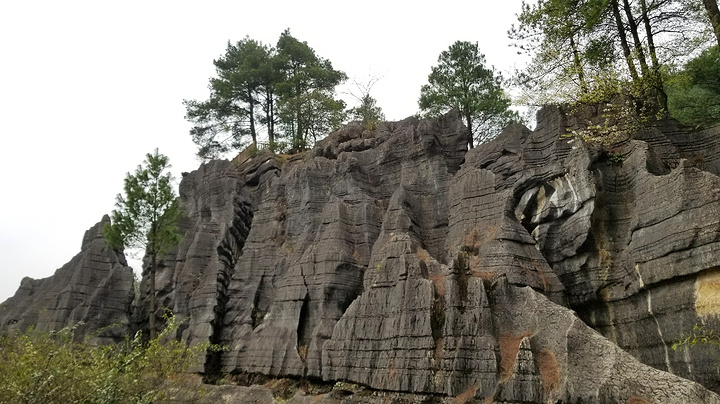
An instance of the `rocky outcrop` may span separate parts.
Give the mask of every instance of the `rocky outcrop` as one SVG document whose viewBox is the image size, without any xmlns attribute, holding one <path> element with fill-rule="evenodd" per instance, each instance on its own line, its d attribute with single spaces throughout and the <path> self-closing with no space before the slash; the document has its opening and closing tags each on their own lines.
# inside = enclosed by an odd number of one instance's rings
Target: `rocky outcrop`
<svg viewBox="0 0 720 404">
<path fill-rule="evenodd" d="M 376 271 L 375 249 L 384 243 L 377 240 L 393 232 L 403 232 L 432 254 L 441 254 L 447 225 L 447 206 L 443 201 L 451 175 L 458 170 L 465 151 L 462 132 L 457 119 L 447 118 L 436 122 L 409 120 L 381 127 L 376 133 L 365 132 L 359 125 L 346 128 L 320 144 L 300 161 L 288 162 L 280 174 L 260 184 L 258 205 L 242 258 L 238 261 L 230 285 L 230 299 L 226 316 L 230 319 L 224 327 L 222 341 L 232 348 L 223 358 L 223 370 L 280 375 L 323 377 L 323 346 L 332 335 L 335 325 L 350 305 L 365 289 L 366 273 Z M 412 218 L 405 211 L 413 211 Z"/>
<path fill-rule="evenodd" d="M 184 215 L 179 226 L 183 238 L 177 247 L 159 261 L 156 276 L 157 299 L 159 310 L 155 313 L 159 325 L 166 310 L 173 314 L 182 324 L 179 337 L 191 344 L 218 342 L 218 334 L 223 328 L 228 298 L 227 287 L 235 265 L 241 255 L 253 215 L 248 192 L 241 187 L 249 182 L 236 162 L 214 161 L 202 165 L 198 170 L 184 175 L 180 187 L 180 196 Z M 141 283 L 141 298 L 138 303 L 139 318 L 135 321 L 142 327 L 147 327 L 149 281 L 146 275 Z M 248 162 L 244 167 L 246 171 L 253 171 L 253 162 Z M 214 371 L 217 366 L 213 360 L 208 366 L 208 371 Z M 193 369 L 200 372 L 205 369 Z"/>
<path fill-rule="evenodd" d="M 714 403 L 720 398 L 690 378 L 718 391 L 715 372 L 718 353 L 706 348 L 672 350 L 671 345 L 698 323 L 718 330 L 720 261 L 720 144 L 718 129 L 693 134 L 669 121 L 641 130 L 610 146 L 594 146 L 564 134 L 585 128 L 597 110 L 570 115 L 557 106 L 541 110 L 535 131 L 513 124 L 492 142 L 468 151 L 464 128 L 454 112 L 436 120 L 407 119 L 368 130 L 354 123 L 332 134 L 304 154 L 289 156 L 246 151 L 232 161 L 213 161 L 184 176 L 179 190 L 185 217 L 180 226 L 184 238 L 178 248 L 163 257 L 157 278 L 159 304 L 186 321 L 178 336 L 192 344 L 206 342 L 226 345 L 227 351 L 210 353 L 202 371 L 355 383 L 387 395 L 375 398 L 293 397 L 297 402 L 318 399 L 373 402 L 412 392 L 421 401 L 445 402 L 451 400 L 508 403 Z M 146 313 L 144 298 L 139 299 L 137 313 Z M 144 278 L 140 296 L 149 292 Z M 148 316 L 137 317 L 143 327 Z"/>
<path fill-rule="evenodd" d="M 521 127 L 511 127 L 494 142 L 469 152 L 460 171 L 454 175 L 449 189 L 449 221 L 444 258 L 432 259 L 404 233 L 376 242 L 377 272 L 365 277 L 365 290 L 339 321 L 330 340 L 325 343 L 325 380 L 351 380 L 381 389 L 470 396 L 506 402 L 624 402 L 634 397 L 653 402 L 701 402 L 717 400 L 686 381 L 665 392 L 650 386 L 679 380 L 641 364 L 581 322 L 573 313 L 552 302 L 578 307 L 581 298 L 591 308 L 609 278 L 596 276 L 583 260 L 586 255 L 605 258 L 605 251 L 595 247 L 597 222 L 617 210 L 605 211 L 607 186 L 597 185 L 607 171 L 618 168 L 603 162 L 605 158 L 579 141 L 559 140 L 570 124 L 559 109 L 546 109 L 540 114 L 537 128 L 533 133 Z M 664 351 L 689 327 L 677 326 L 666 336 Z M 638 337 L 644 333 L 642 322 L 624 325 Z M 636 373 L 655 379 L 653 383 L 637 384 Z M 645 166 L 627 161 L 628 171 Z M 685 312 L 686 324 L 694 317 L 694 312 Z"/>
<path fill-rule="evenodd" d="M 131 306 L 134 296 L 134 279 L 132 269 L 127 264 L 124 256 L 110 248 L 103 235 L 103 226 L 111 221 L 106 214 L 101 221 L 86 231 L 82 242 L 81 251 L 51 277 L 37 280 L 25 277 L 22 281 L 20 287 L 14 296 L 0 304 L 0 330 L 24 330 L 31 326 L 40 331 L 56 331 L 66 327 L 76 327 L 76 336 L 89 335 L 93 343 L 104 343 L 123 340 L 131 329 Z"/>
<path fill-rule="evenodd" d="M 588 240 L 575 257 L 553 265 L 565 285 L 572 307 L 584 321 L 621 347 L 651 366 L 696 380 L 717 391 L 720 387 L 717 375 L 717 349 L 705 348 L 672 350 L 672 344 L 697 324 L 713 329 L 720 328 L 717 281 L 720 264 L 720 182 L 716 160 L 720 131 L 716 129 L 693 134 L 678 131 L 670 121 L 640 133 L 635 139 L 618 146 L 614 153 L 622 160 L 620 164 L 600 160 L 595 163 L 594 172 L 597 184 L 596 207 L 592 217 L 593 225 L 587 233 Z"/>
<path fill-rule="evenodd" d="M 452 114 L 437 121 L 408 120 L 382 125 L 372 132 L 353 124 L 329 136 L 311 151 L 295 157 L 245 153 L 232 162 L 214 162 L 185 177 L 181 191 L 189 212 L 183 246 L 164 277 L 167 305 L 192 318 L 184 335 L 190 340 L 209 340 L 229 346 L 229 350 L 213 358 L 208 369 L 229 372 L 351 381 L 382 390 L 492 399 L 504 402 L 598 402 L 640 400 L 651 402 L 712 402 L 716 397 L 696 384 L 646 366 L 659 366 L 611 335 L 602 315 L 613 301 L 617 315 L 633 312 L 632 301 L 647 291 L 639 285 L 612 296 L 623 270 L 608 264 L 626 259 L 620 246 L 636 245 L 621 237 L 619 218 L 630 206 L 652 212 L 658 203 L 632 200 L 611 193 L 623 183 L 622 170 L 657 182 L 646 191 L 649 199 L 672 178 L 673 166 L 686 165 L 688 172 L 674 174 L 691 178 L 698 170 L 684 163 L 680 141 L 632 140 L 616 147 L 623 164 L 578 140 L 559 137 L 580 124 L 555 107 L 542 111 L 535 132 L 518 125 L 508 128 L 497 140 L 467 152 L 461 123 Z M 686 320 L 663 336 L 662 353 L 696 321 L 694 306 L 678 315 Z M 617 325 L 642 336 L 647 319 L 636 313 L 638 324 Z M 191 285 L 197 283 L 180 297 L 177 285 Z M 688 274 L 674 273 L 668 288 Z M 704 363 L 678 351 L 697 368 Z M 707 203 L 717 204 L 717 196 L 709 194 Z M 641 372 L 646 382 L 637 383 L 636 373 Z M 607 334 L 604 338 L 588 325 Z"/>
</svg>

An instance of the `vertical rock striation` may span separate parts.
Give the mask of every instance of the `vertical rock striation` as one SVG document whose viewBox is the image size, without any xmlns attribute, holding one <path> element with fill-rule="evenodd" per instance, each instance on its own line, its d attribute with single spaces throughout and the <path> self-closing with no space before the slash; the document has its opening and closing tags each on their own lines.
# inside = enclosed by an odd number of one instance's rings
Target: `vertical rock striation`
<svg viewBox="0 0 720 404">
<path fill-rule="evenodd" d="M 184 214 L 179 226 L 182 238 L 178 247 L 159 260 L 156 276 L 158 307 L 163 307 L 184 322 L 179 336 L 191 344 L 215 342 L 225 320 L 225 306 L 228 300 L 227 286 L 235 264 L 240 256 L 253 219 L 251 198 L 239 188 L 247 173 L 239 168 L 237 162 L 213 161 L 202 165 L 198 170 L 184 175 L 180 187 L 181 208 Z M 149 282 L 145 277 L 141 285 L 142 297 L 138 303 L 139 323 L 144 326 L 147 320 L 148 292 Z M 207 365 L 211 370 L 217 365 L 213 363 Z M 155 316 L 161 317 L 164 313 L 160 311 Z"/>
<path fill-rule="evenodd" d="M 283 168 L 281 175 L 260 183 L 257 194 L 261 195 L 242 259 L 238 261 L 230 283 L 226 330 L 223 339 L 231 348 L 223 358 L 223 370 L 231 372 L 238 371 L 279 376 L 287 375 L 320 378 L 323 374 L 323 346 L 332 335 L 337 322 L 364 289 L 368 272 L 373 272 L 378 264 L 372 257 L 379 238 L 396 231 L 407 234 L 429 254 L 442 254 L 447 223 L 447 206 L 445 199 L 449 179 L 462 163 L 466 144 L 460 123 L 453 115 L 436 121 L 421 121 L 411 118 L 401 122 L 382 125 L 374 132 L 365 131 L 360 125 L 350 125 L 321 142 L 300 160 L 290 161 Z"/>
</svg>

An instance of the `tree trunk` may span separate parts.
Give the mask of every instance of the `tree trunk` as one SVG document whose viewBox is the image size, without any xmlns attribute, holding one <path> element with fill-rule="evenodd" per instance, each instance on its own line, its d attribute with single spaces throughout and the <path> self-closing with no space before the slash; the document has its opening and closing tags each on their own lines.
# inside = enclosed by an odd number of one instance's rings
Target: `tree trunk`
<svg viewBox="0 0 720 404">
<path fill-rule="evenodd" d="M 623 0 L 624 9 L 628 20 L 628 25 L 630 29 L 631 34 L 633 38 L 635 52 L 640 62 L 641 72 L 644 78 L 648 73 L 648 66 L 647 61 L 642 45 L 642 43 L 639 36 L 638 27 L 633 15 L 631 7 L 628 0 Z"/>
<path fill-rule="evenodd" d="M 573 60 L 576 71 L 580 84 L 581 91 L 584 95 L 588 93 L 588 89 L 584 74 L 584 70 L 583 70 L 576 43 L 575 44 L 574 35 L 570 35 L 570 44 L 572 49 L 573 55 Z"/>
<path fill-rule="evenodd" d="M 468 141 L 469 147 L 470 149 L 474 148 L 474 142 L 472 128 L 472 118 L 470 114 L 466 114 L 466 123 L 468 134 Z"/>
<path fill-rule="evenodd" d="M 301 151 L 303 135 L 302 131 L 302 127 L 300 123 L 301 121 L 301 110 L 299 105 L 298 104 L 296 111 L 296 122 L 297 126 L 296 129 L 297 129 L 295 137 L 295 142 L 294 140 L 296 152 L 300 152 Z"/>
<path fill-rule="evenodd" d="M 659 62 L 657 58 L 656 48 L 654 42 L 654 36 L 651 28 L 646 0 L 640 0 L 641 7 L 642 13 L 642 18 L 644 25 L 646 33 L 648 44 L 648 49 L 650 54 L 652 65 L 653 71 L 657 72 L 660 67 Z"/>
<path fill-rule="evenodd" d="M 667 95 L 664 90 L 663 80 L 660 71 L 660 64 L 657 57 L 656 48 L 654 42 L 654 36 L 652 32 L 652 28 L 650 22 L 646 0 L 640 0 L 642 16 L 647 38 L 649 51 L 652 63 L 652 67 L 651 71 L 653 83 L 656 93 L 658 102 L 660 108 L 666 111 L 668 110 L 667 99 Z"/>
<path fill-rule="evenodd" d="M 156 262 L 156 255 L 152 253 L 151 257 L 150 280 L 150 302 L 149 317 L 150 339 L 155 339 L 156 335 L 156 323 L 155 319 L 156 305 L 156 298 L 155 294 L 156 288 L 155 284 Z"/>
<path fill-rule="evenodd" d="M 252 144 L 257 147 L 257 135 L 256 131 L 254 115 L 255 105 L 254 100 L 252 96 L 252 91 L 248 88 L 249 109 L 248 114 L 249 112 L 250 128 L 250 132 L 252 139 Z"/>
<path fill-rule="evenodd" d="M 266 95 L 267 97 L 268 109 L 267 113 L 268 127 L 268 139 L 270 144 L 274 145 L 275 141 L 274 126 L 275 121 L 274 112 L 274 96 L 271 90 L 268 90 Z"/>
<path fill-rule="evenodd" d="M 630 75 L 634 80 L 638 80 L 639 78 L 637 71 L 634 64 L 629 46 L 627 40 L 623 22 L 621 17 L 617 0 L 611 0 L 611 4 L 619 35 L 624 56 L 628 65 Z"/>
<path fill-rule="evenodd" d="M 294 147 L 295 151 L 299 153 L 301 148 L 303 135 L 303 129 L 301 123 L 302 113 L 301 108 L 301 88 L 299 83 L 298 83 L 295 90 L 296 104 L 295 106 L 296 110 L 296 133 L 294 141 Z"/>
<path fill-rule="evenodd" d="M 720 48 L 720 11 L 716 0 L 703 0 L 703 3 L 710 21 L 717 40 L 718 45 Z"/>
</svg>

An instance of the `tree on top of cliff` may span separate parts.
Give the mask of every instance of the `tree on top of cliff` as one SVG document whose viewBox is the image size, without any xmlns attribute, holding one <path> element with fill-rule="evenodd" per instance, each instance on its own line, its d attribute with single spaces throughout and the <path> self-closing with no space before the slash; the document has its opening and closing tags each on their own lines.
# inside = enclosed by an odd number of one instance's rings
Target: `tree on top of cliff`
<svg viewBox="0 0 720 404">
<path fill-rule="evenodd" d="M 605 14 L 598 10 L 597 2 L 589 1 L 581 3 L 573 0 L 542 0 L 534 4 L 522 3 L 522 11 L 518 16 L 519 26 L 513 26 L 508 33 L 521 54 L 525 53 L 531 55 L 533 59 L 526 69 L 518 74 L 517 81 L 524 85 L 536 104 L 554 103 L 559 99 L 575 97 L 578 92 L 582 94 L 587 93 L 597 70 L 606 68 L 612 57 L 609 48 L 610 41 L 603 33 L 589 34 L 596 26 L 596 20 Z"/>
<path fill-rule="evenodd" d="M 510 30 L 509 35 L 521 52 L 530 55 L 533 59 L 523 71 L 518 73 L 516 79 L 524 88 L 523 98 L 527 104 L 534 105 L 562 102 L 606 102 L 618 94 L 624 93 L 636 99 L 638 108 L 646 107 L 649 111 L 648 117 L 667 108 L 662 72 L 669 61 L 685 60 L 707 45 L 712 39 L 712 28 L 719 32 L 713 23 L 718 21 L 716 0 L 703 0 L 704 7 L 698 0 L 539 0 L 523 4 L 523 10 L 518 16 L 518 25 Z"/>
<path fill-rule="evenodd" d="M 155 323 L 156 314 L 155 287 L 155 276 L 158 256 L 178 244 L 181 237 L 177 224 L 182 214 L 172 185 L 173 177 L 167 170 L 171 167 L 167 157 L 159 153 L 157 148 L 153 154 L 147 153 L 144 165 L 139 165 L 134 174 L 128 173 L 124 181 L 125 196 L 118 194 L 116 205 L 117 209 L 112 212 L 111 224 L 107 224 L 103 233 L 112 247 L 121 249 L 130 248 L 142 248 L 150 259 L 150 300 L 149 323 L 151 339 L 155 337 L 156 330 Z"/>
<path fill-rule="evenodd" d="M 302 150 L 319 137 L 341 126 L 345 117 L 344 113 L 345 105 L 343 101 L 335 98 L 335 88 L 347 79 L 346 73 L 334 69 L 330 60 L 319 57 L 308 44 L 293 37 L 288 29 L 281 34 L 277 44 L 277 54 L 278 66 L 283 75 L 283 80 L 276 84 L 276 89 L 279 95 L 279 115 L 287 136 L 291 139 L 291 150 Z"/>
<path fill-rule="evenodd" d="M 480 53 L 478 44 L 458 40 L 439 56 L 437 66 L 432 67 L 432 71 L 428 77 L 428 84 L 422 86 L 419 102 L 420 109 L 428 116 L 437 116 L 454 108 L 459 110 L 468 131 L 470 149 L 474 146 L 474 142 L 483 143 L 493 138 L 508 124 L 519 119 L 518 114 L 509 109 L 511 102 L 502 88 L 502 76 L 492 68 L 485 68 L 485 56 Z"/>
<path fill-rule="evenodd" d="M 359 102 L 358 106 L 352 108 L 348 111 L 350 118 L 361 122 L 366 129 L 370 130 L 374 129 L 377 123 L 386 120 L 382 108 L 377 105 L 377 100 L 370 95 L 373 85 L 379 81 L 380 77 L 371 77 L 365 82 L 360 82 L 355 79 L 353 83 L 357 91 L 350 90 L 348 93 Z"/>
<path fill-rule="evenodd" d="M 203 158 L 214 157 L 233 149 L 239 149 L 247 145 L 248 136 L 253 144 L 257 143 L 260 122 L 266 122 L 268 128 L 267 132 L 270 140 L 274 142 L 274 107 L 275 100 L 272 89 L 279 77 L 273 69 L 271 49 L 256 41 L 246 37 L 235 44 L 228 43 L 225 54 L 213 62 L 218 76 L 210 79 L 210 96 L 206 101 L 184 100 L 186 108 L 186 118 L 194 124 L 190 132 L 194 141 L 199 147 L 198 155 Z M 258 108 L 267 113 L 263 116 L 259 116 Z"/>
<path fill-rule="evenodd" d="M 289 141 L 288 149 L 300 150 L 305 148 L 319 137 L 339 127 L 344 119 L 344 102 L 335 98 L 335 87 L 346 79 L 345 73 L 334 69 L 331 62 L 318 56 L 308 44 L 295 39 L 287 29 L 281 35 L 275 49 L 247 37 L 235 44 L 228 43 L 225 54 L 214 61 L 217 77 L 210 79 L 210 96 L 206 101 L 184 100 L 186 119 L 194 124 L 190 132 L 193 140 L 199 147 L 198 156 L 204 159 L 217 157 L 224 153 L 242 148 L 251 143 L 256 145 L 261 135 L 266 135 L 271 148 L 278 148 L 278 138 L 286 137 Z"/>
</svg>

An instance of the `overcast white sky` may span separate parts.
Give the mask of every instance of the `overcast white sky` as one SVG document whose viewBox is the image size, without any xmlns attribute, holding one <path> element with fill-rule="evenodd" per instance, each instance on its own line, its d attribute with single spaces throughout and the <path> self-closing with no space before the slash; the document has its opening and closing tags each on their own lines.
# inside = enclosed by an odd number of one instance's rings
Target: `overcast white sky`
<svg viewBox="0 0 720 404">
<path fill-rule="evenodd" d="M 214 75 L 213 60 L 223 54 L 228 40 L 235 42 L 247 36 L 274 45 L 285 28 L 351 78 L 382 77 L 371 91 L 389 120 L 399 120 L 416 113 L 419 92 L 440 52 L 457 40 L 477 41 L 489 64 L 507 73 L 518 59 L 505 34 L 520 10 L 521 0 L 471 1 L 450 0 L 426 2 L 364 0 L 357 2 L 319 1 L 135 1 L 22 0 L 0 2 L 0 179 L 0 302 L 13 295 L 23 277 L 46 278 L 79 252 L 84 232 L 114 208 L 115 195 L 122 191 L 124 174 L 133 170 L 155 146 L 170 158 L 175 176 L 198 167 L 184 114 L 183 99 L 206 99 L 208 79 Z"/>
</svg>

